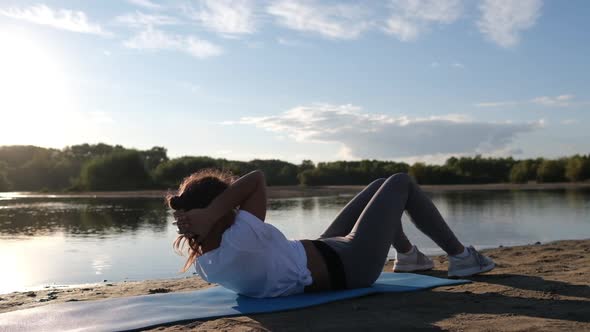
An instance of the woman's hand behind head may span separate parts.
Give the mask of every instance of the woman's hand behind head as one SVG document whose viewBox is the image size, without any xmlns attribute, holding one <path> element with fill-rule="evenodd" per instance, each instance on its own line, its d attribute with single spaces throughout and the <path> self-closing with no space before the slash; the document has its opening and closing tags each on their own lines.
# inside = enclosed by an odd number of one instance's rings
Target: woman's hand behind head
<svg viewBox="0 0 590 332">
<path fill-rule="evenodd" d="M 194 237 L 198 242 L 202 242 L 210 232 L 215 222 L 213 218 L 206 208 L 202 209 L 194 209 L 186 211 L 179 210 L 174 212 L 174 217 L 176 221 L 179 233 L 184 234 L 188 237 Z"/>
</svg>

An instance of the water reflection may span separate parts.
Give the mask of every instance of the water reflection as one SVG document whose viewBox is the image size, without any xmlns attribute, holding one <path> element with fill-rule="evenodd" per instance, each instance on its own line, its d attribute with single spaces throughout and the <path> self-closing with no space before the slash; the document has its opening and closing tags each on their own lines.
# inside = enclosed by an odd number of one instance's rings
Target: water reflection
<svg viewBox="0 0 590 332">
<path fill-rule="evenodd" d="M 61 198 L 50 200 L 38 198 L 31 199 L 19 198 L 1 202 L 0 208 L 0 235 L 15 235 L 28 237 L 35 236 L 48 236 L 59 233 L 75 237 L 102 237 L 115 234 L 128 233 L 132 234 L 141 229 L 147 228 L 154 232 L 164 232 L 167 228 L 165 221 L 167 214 L 161 199 L 74 199 L 70 198 L 66 199 Z"/>
<path fill-rule="evenodd" d="M 162 200 L 157 198 L 115 198 L 35 197 L 13 195 L 0 200 L 0 258 L 4 271 L 0 280 L 0 294 L 26 287 L 49 284 L 74 284 L 91 282 L 175 277 L 185 258 L 176 256 L 171 249 L 171 243 L 177 235 L 171 223 L 172 219 Z M 590 238 L 590 190 L 554 190 L 550 191 L 485 191 L 434 193 L 430 195 L 459 238 L 478 247 L 525 244 L 563 239 Z M 275 225 L 290 238 L 317 238 L 352 197 L 309 197 L 270 200 L 267 221 Z M 418 231 L 404 215 L 403 226 L 409 238 L 428 254 L 438 254 L 442 251 L 429 239 Z"/>
</svg>

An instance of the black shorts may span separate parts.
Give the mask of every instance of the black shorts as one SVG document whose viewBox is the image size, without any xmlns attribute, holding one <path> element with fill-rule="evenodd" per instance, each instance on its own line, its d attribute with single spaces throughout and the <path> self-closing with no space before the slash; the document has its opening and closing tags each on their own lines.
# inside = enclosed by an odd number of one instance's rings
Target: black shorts
<svg viewBox="0 0 590 332">
<path fill-rule="evenodd" d="M 311 242 L 317 249 L 323 258 L 326 264 L 328 271 L 331 287 L 332 291 L 333 290 L 347 289 L 346 282 L 346 277 L 344 267 L 340 258 L 337 252 L 331 247 L 327 244 L 322 241 L 316 240 L 312 240 Z"/>
</svg>

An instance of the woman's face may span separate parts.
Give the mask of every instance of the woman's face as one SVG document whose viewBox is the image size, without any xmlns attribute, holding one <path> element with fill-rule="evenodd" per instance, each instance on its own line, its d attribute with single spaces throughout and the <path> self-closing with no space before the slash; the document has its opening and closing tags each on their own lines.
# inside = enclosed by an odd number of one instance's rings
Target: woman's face
<svg viewBox="0 0 590 332">
<path fill-rule="evenodd" d="M 204 242 L 209 235 L 214 236 L 220 236 L 223 231 L 232 224 L 235 217 L 235 211 L 232 210 L 218 220 L 212 223 L 208 222 L 199 222 L 198 218 L 196 219 L 190 219 L 183 217 L 183 212 L 175 213 L 177 232 L 186 236 L 186 237 L 193 238 L 199 243 Z M 212 231 L 214 230 L 218 230 L 218 232 Z"/>
<path fill-rule="evenodd" d="M 197 221 L 193 221 L 189 222 L 180 218 L 181 219 L 176 221 L 177 231 L 180 234 L 182 234 L 189 238 L 193 238 L 199 243 L 203 242 L 205 238 L 211 230 L 211 226 L 206 223 Z"/>
</svg>

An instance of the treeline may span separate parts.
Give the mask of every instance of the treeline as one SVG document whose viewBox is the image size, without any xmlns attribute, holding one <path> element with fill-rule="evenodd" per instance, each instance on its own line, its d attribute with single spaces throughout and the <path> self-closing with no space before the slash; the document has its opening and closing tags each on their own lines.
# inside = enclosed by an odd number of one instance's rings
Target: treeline
<svg viewBox="0 0 590 332">
<path fill-rule="evenodd" d="M 363 185 L 377 178 L 400 172 L 410 173 L 420 184 L 474 184 L 507 182 L 524 183 L 531 181 L 542 182 L 583 181 L 590 179 L 590 155 L 579 155 L 556 159 L 538 159 L 515 160 L 511 158 L 485 158 L 480 156 L 472 157 L 450 158 L 442 165 L 412 164 L 374 160 L 322 162 L 316 164 L 307 159 L 298 165 L 280 160 L 268 160 L 236 161 L 218 158 L 188 156 L 170 159 L 165 148 L 157 146 L 147 150 L 128 149 L 120 145 L 94 144 L 82 144 L 59 149 L 50 149 L 32 146 L 0 146 L 0 191 L 59 191 L 156 189 L 175 188 L 184 177 L 200 169 L 212 167 L 228 170 L 237 175 L 241 175 L 258 168 L 264 171 L 269 185 Z"/>
<path fill-rule="evenodd" d="M 66 147 L 62 149 L 50 149 L 33 146 L 0 146 L 0 191 L 44 191 L 121 190 L 156 189 L 175 188 L 184 177 L 200 169 L 212 167 L 228 170 L 237 175 L 244 174 L 257 168 L 266 171 L 268 185 L 298 185 L 298 174 L 301 169 L 298 165 L 278 160 L 254 160 L 247 162 L 205 157 L 183 157 L 171 159 L 167 156 L 167 150 L 162 147 L 154 147 L 148 150 L 127 149 L 119 145 L 95 144 L 97 145 L 83 144 Z"/>
</svg>

